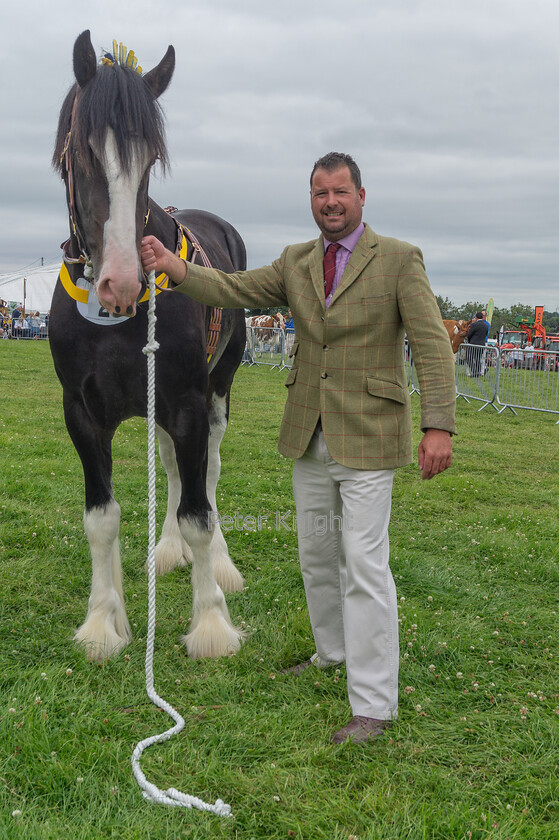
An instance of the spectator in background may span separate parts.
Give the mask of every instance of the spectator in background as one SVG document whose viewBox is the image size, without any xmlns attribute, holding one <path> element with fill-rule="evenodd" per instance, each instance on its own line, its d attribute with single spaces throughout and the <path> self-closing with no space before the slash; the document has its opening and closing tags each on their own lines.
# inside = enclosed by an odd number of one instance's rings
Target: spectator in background
<svg viewBox="0 0 559 840">
<path fill-rule="evenodd" d="M 294 333 L 294 323 L 292 313 L 290 309 L 288 311 L 288 318 L 285 322 L 285 328 L 286 332 L 289 332 Z"/>
<path fill-rule="evenodd" d="M 18 318 L 12 321 L 12 337 L 17 338 L 28 338 L 29 334 L 29 324 L 23 312 Z"/>
<path fill-rule="evenodd" d="M 512 351 L 511 356 L 513 363 L 513 367 L 516 369 L 522 368 L 524 357 L 524 353 L 519 343 L 518 345 L 515 345 L 515 349 Z"/>
<path fill-rule="evenodd" d="M 487 311 L 483 309 L 482 315 L 484 323 L 487 324 L 487 334 L 485 340 L 485 344 L 488 345 L 490 327 L 491 327 L 490 323 L 487 319 Z M 485 367 L 487 359 L 487 354 L 483 352 L 483 357 L 481 365 L 480 373 L 482 376 L 485 375 Z"/>
<path fill-rule="evenodd" d="M 529 343 L 523 348 L 525 356 L 524 355 L 525 361 L 525 367 L 532 370 L 534 359 L 534 352 L 535 348 L 530 340 Z"/>
<path fill-rule="evenodd" d="M 21 310 L 17 304 L 16 307 L 12 310 L 11 317 L 11 333 L 12 337 L 15 337 L 15 325 L 16 321 L 20 318 L 21 314 Z"/>
<path fill-rule="evenodd" d="M 31 338 L 38 338 L 40 334 L 40 325 L 41 325 L 39 312 L 35 312 L 30 315 L 28 319 L 29 329 L 29 333 Z"/>
<path fill-rule="evenodd" d="M 6 339 L 10 337 L 11 331 L 11 318 L 7 303 L 8 302 L 2 300 L 0 310 L 0 317 L 1 337 Z"/>
<path fill-rule="evenodd" d="M 287 355 L 291 355 L 292 350 L 294 342 L 295 335 L 295 331 L 293 318 L 292 313 L 290 308 L 288 311 L 288 317 L 285 323 L 285 330 L 286 352 Z"/>
<path fill-rule="evenodd" d="M 467 350 L 467 361 L 471 372 L 471 376 L 476 377 L 482 375 L 483 352 L 476 347 L 485 346 L 489 330 L 489 326 L 481 311 L 476 313 L 475 317 L 472 321 L 467 333 L 467 341 L 470 346 Z"/>
</svg>

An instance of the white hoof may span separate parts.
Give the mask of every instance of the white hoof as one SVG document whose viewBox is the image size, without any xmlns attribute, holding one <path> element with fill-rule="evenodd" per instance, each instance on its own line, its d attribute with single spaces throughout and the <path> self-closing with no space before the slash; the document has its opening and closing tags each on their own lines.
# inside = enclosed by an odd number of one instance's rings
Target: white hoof
<svg viewBox="0 0 559 840">
<path fill-rule="evenodd" d="M 231 592 L 242 591 L 244 587 L 244 579 L 227 553 L 219 550 L 215 552 L 211 552 L 212 563 L 215 579 L 222 591 Z"/>
<path fill-rule="evenodd" d="M 193 557 L 191 549 L 183 538 L 179 537 L 161 537 L 155 549 L 155 561 L 156 573 L 161 575 L 169 572 L 178 567 L 183 567 L 192 562 Z"/>
<path fill-rule="evenodd" d="M 84 647 L 87 658 L 92 661 L 102 661 L 118 653 L 131 641 L 132 635 L 128 620 L 123 610 L 109 612 L 100 609 L 88 614 L 85 622 L 75 633 L 74 640 Z"/>
<path fill-rule="evenodd" d="M 180 639 L 186 646 L 188 654 L 192 659 L 203 658 L 217 658 L 223 656 L 231 656 L 239 650 L 246 634 L 242 631 L 232 626 L 224 617 L 219 607 L 205 612 L 190 633 Z"/>
</svg>

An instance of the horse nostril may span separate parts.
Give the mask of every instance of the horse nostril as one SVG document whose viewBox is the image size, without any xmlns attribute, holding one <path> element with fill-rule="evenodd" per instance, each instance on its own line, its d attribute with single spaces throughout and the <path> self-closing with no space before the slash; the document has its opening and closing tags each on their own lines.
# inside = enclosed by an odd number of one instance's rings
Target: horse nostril
<svg viewBox="0 0 559 840">
<path fill-rule="evenodd" d="M 115 312 L 118 314 L 120 314 L 120 308 L 117 304 L 117 306 L 115 306 Z"/>
<path fill-rule="evenodd" d="M 126 314 L 130 316 L 133 314 L 133 309 L 132 305 L 129 305 L 126 310 Z"/>
</svg>

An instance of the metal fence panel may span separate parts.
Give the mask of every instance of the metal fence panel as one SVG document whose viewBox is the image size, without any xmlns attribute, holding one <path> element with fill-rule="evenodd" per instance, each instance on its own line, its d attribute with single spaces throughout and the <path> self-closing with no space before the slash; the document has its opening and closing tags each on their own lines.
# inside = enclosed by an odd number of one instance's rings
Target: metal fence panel
<svg viewBox="0 0 559 840">
<path fill-rule="evenodd" d="M 467 401 L 471 399 L 483 402 L 479 410 L 483 410 L 486 406 L 491 405 L 497 410 L 495 403 L 498 388 L 500 367 L 499 360 L 499 351 L 496 347 L 462 344 L 456 355 L 456 388 L 457 396 L 461 397 Z"/>
<path fill-rule="evenodd" d="M 411 349 L 407 337 L 404 342 L 404 362 L 407 373 L 407 382 L 410 395 L 420 392 L 416 369 L 413 360 Z"/>
<path fill-rule="evenodd" d="M 287 367 L 286 360 L 286 332 L 280 328 L 263 328 L 247 327 L 247 334 L 245 350 L 242 363 L 250 365 L 265 365 L 280 369 Z"/>
<path fill-rule="evenodd" d="M 500 413 L 507 408 L 516 413 L 515 409 L 522 409 L 553 413 L 559 413 L 559 353 L 539 350 L 505 349 L 463 344 L 457 353 L 456 383 L 457 395 L 467 400 L 472 399 L 483 401 L 480 411 L 489 404 Z"/>
<path fill-rule="evenodd" d="M 0 319 L 0 339 L 34 340 L 48 338 L 48 319 L 32 317 L 27 317 L 24 319 L 17 319 L 13 320 L 10 316 L 2 316 Z"/>
<path fill-rule="evenodd" d="M 559 413 L 559 353 L 543 351 L 501 350 L 500 376 L 497 400 L 502 412 L 507 408 L 513 409 L 519 408 L 554 413 Z"/>
</svg>

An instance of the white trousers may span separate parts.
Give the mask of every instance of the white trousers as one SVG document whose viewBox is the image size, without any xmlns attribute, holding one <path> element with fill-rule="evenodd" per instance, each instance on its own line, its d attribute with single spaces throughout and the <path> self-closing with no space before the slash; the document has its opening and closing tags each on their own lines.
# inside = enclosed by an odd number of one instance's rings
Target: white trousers
<svg viewBox="0 0 559 840">
<path fill-rule="evenodd" d="M 312 629 L 316 646 L 315 663 L 321 667 L 346 661 L 348 696 L 353 714 L 385 720 L 397 717 L 399 644 L 396 588 L 389 566 L 389 548 L 388 531 L 394 470 L 367 471 L 344 467 L 330 458 L 321 429 L 314 434 L 306 453 L 294 462 L 293 479 L 300 561 Z"/>
</svg>

